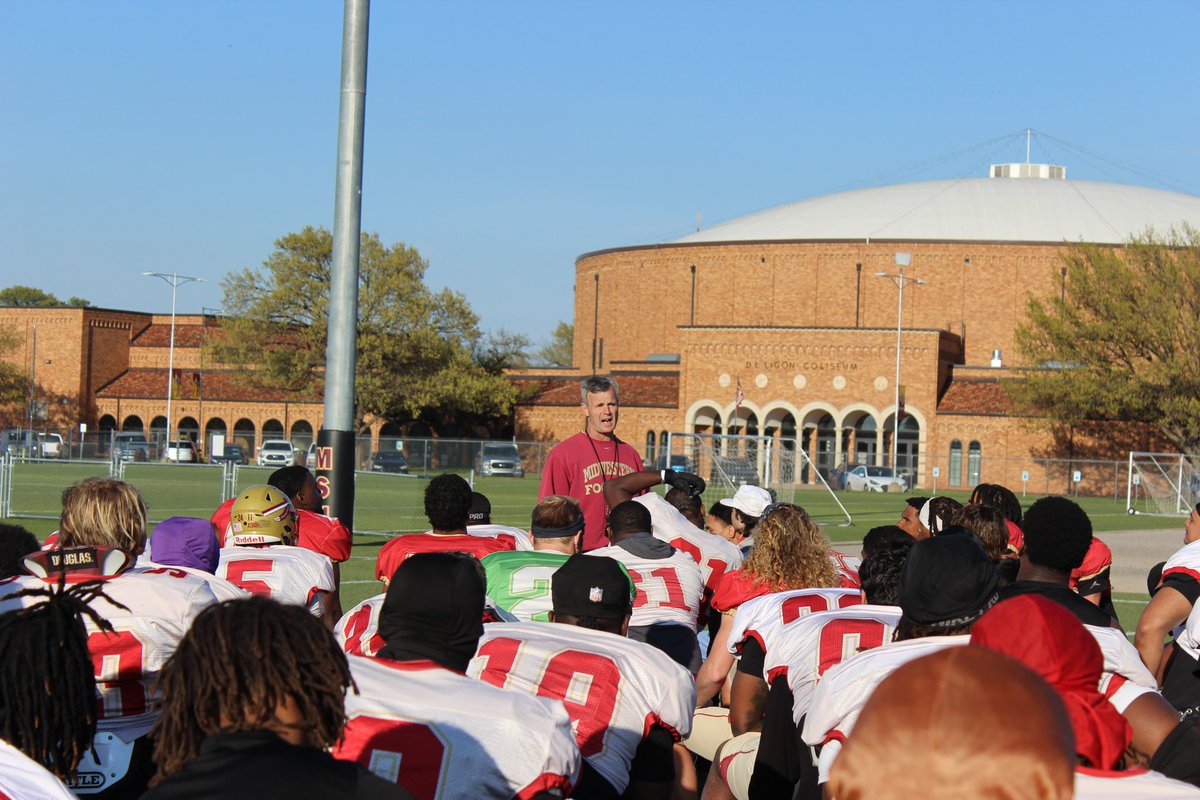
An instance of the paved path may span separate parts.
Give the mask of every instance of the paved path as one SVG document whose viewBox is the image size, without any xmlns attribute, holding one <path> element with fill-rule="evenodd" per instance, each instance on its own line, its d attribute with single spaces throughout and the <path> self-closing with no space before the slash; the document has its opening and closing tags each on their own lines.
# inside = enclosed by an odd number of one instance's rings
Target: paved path
<svg viewBox="0 0 1200 800">
<path fill-rule="evenodd" d="M 1127 531 L 1107 531 L 1098 535 L 1109 546 L 1113 554 L 1112 582 L 1114 591 L 1146 594 L 1146 575 L 1152 566 L 1166 559 L 1183 545 L 1183 524 L 1181 520 L 1177 526 L 1162 529 Z M 839 543 L 834 546 L 840 551 L 858 557 L 861 551 L 861 541 Z"/>
</svg>

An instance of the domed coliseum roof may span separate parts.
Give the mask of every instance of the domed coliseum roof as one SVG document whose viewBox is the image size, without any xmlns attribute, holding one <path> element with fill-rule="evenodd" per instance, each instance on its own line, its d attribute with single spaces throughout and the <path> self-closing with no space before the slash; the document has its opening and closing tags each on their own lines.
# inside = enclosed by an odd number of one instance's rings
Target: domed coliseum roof
<svg viewBox="0 0 1200 800">
<path fill-rule="evenodd" d="M 979 178 L 911 183 L 838 193 L 783 205 L 722 223 L 675 240 L 679 244 L 718 242 L 801 240 L 899 240 L 1122 243 L 1152 227 L 1161 234 L 1184 223 L 1200 228 L 1200 196 L 1120 184 L 1037 178 Z"/>
</svg>

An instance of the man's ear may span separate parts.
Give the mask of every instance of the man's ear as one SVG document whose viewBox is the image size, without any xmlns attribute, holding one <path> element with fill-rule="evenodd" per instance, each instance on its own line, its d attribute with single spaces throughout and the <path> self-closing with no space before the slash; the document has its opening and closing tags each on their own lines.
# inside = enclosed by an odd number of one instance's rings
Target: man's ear
<svg viewBox="0 0 1200 800">
<path fill-rule="evenodd" d="M 627 636 L 631 614 L 626 614 L 623 620 L 621 627 L 620 636 Z"/>
<path fill-rule="evenodd" d="M 865 590 L 860 588 L 860 596 L 862 604 L 869 604 Z"/>
<path fill-rule="evenodd" d="M 550 610 L 548 613 L 548 621 L 552 623 L 556 621 L 556 616 L 554 611 Z"/>
</svg>

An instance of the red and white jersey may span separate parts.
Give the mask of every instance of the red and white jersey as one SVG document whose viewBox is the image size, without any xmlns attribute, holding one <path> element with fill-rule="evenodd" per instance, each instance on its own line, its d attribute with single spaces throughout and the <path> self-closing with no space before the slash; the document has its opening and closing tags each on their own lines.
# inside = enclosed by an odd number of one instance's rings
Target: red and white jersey
<svg viewBox="0 0 1200 800">
<path fill-rule="evenodd" d="M 1158 691 L 1157 683 L 1142 661 L 1136 648 L 1123 631 L 1110 627 L 1093 626 L 1084 624 L 1085 628 L 1095 639 L 1100 647 L 1103 658 L 1103 671 L 1097 688 L 1121 714 L 1138 697 L 1145 693 Z"/>
<path fill-rule="evenodd" d="M 468 668 L 469 675 L 505 689 L 562 700 L 571 721 L 582 757 L 621 794 L 628 787 L 631 762 L 640 743 L 655 723 L 671 731 L 677 740 L 689 736 L 695 703 L 695 684 L 689 672 L 652 646 L 617 635 L 563 624 L 530 622 L 486 626 L 476 654 Z"/>
<path fill-rule="evenodd" d="M 376 656 L 385 643 L 379 632 L 379 620 L 386 593 L 382 593 L 363 600 L 345 613 L 336 624 L 334 628 L 335 636 L 342 648 L 347 654 L 371 657 Z M 516 622 L 517 618 L 499 607 L 490 597 L 486 596 L 483 612 L 483 620 L 485 624 L 504 622 Z"/>
<path fill-rule="evenodd" d="M 154 687 L 160 671 L 199 612 L 217 600 L 206 582 L 174 568 L 145 568 L 136 566 L 115 576 L 87 576 L 81 580 L 102 580 L 104 593 L 114 602 L 98 598 L 90 605 L 101 617 L 113 625 L 113 632 L 102 631 L 85 615 L 84 620 L 94 667 L 98 696 L 98 731 L 118 734 L 123 741 L 128 742 L 147 733 L 157 716 L 158 695 Z M 11 597 L 23 588 L 53 586 L 58 579 L 23 576 L 0 583 L 0 613 L 42 602 L 38 597 Z"/>
<path fill-rule="evenodd" d="M 378 631 L 379 617 L 386 594 L 382 593 L 363 600 L 344 614 L 334 627 L 334 633 L 337 640 L 347 654 L 371 657 L 376 656 L 385 643 Z"/>
<path fill-rule="evenodd" d="M 28 799 L 47 800 L 76 800 L 76 796 L 53 774 L 6 741 L 0 739 L 0 800 L 24 800 Z"/>
<path fill-rule="evenodd" d="M 1105 573 L 1111 572 L 1112 562 L 1112 556 L 1111 549 L 1098 537 L 1094 536 L 1080 566 L 1071 571 L 1069 584 L 1071 589 L 1084 595 L 1094 593 L 1091 589 L 1098 581 L 1107 585 L 1109 580 Z"/>
<path fill-rule="evenodd" d="M 240 599 L 250 596 L 249 593 L 232 583 L 213 574 L 200 569 L 174 565 L 165 565 L 154 562 L 148 553 L 144 553 L 136 560 L 136 566 L 151 569 L 167 569 L 185 573 L 204 580 L 212 591 L 218 602 L 235 599 Z"/>
<path fill-rule="evenodd" d="M 251 547 L 237 546 L 221 548 L 216 575 L 253 594 L 268 597 L 287 604 L 304 606 L 317 617 L 323 616 L 320 594 L 334 591 L 333 568 L 329 558 L 300 547 L 280 545 L 265 547 Z"/>
<path fill-rule="evenodd" d="M 738 569 L 744 557 L 737 546 L 722 537 L 696 527 L 685 518 L 681 512 L 652 490 L 633 499 L 650 510 L 652 522 L 652 535 L 686 553 L 699 565 L 705 588 L 705 600 L 710 599 L 725 572 Z"/>
<path fill-rule="evenodd" d="M 401 534 L 384 544 L 377 557 L 376 578 L 382 581 L 389 580 L 399 566 L 410 556 L 418 553 L 441 552 L 462 552 L 480 559 L 489 553 L 516 549 L 515 539 L 510 535 L 501 533 L 491 537 L 466 534 L 437 535 L 428 532 L 420 534 Z"/>
<path fill-rule="evenodd" d="M 530 798 L 542 791 L 566 797 L 579 778 L 582 760 L 572 733 L 570 720 L 560 702 L 506 691 L 446 669 L 430 661 L 405 662 L 354 657 L 348 659 L 357 690 L 346 693 L 347 724 L 343 738 L 333 750 L 335 758 L 353 761 L 408 790 L 416 800 L 474 800 L 478 798 Z"/>
<path fill-rule="evenodd" d="M 630 626 L 648 626 L 658 624 L 676 624 L 695 630 L 704 592 L 703 581 L 699 567 L 688 554 L 678 551 L 666 558 L 656 559 L 636 555 L 618 546 L 608 546 L 589 551 L 586 555 L 609 557 L 625 565 L 637 591 L 630 621 Z"/>
<path fill-rule="evenodd" d="M 1169 778 L 1158 772 L 1140 768 L 1121 771 L 1104 771 L 1080 766 L 1075 769 L 1075 799 L 1080 800 L 1127 800 L 1134 798 L 1153 800 L 1157 798 L 1200 798 L 1200 788 Z"/>
<path fill-rule="evenodd" d="M 316 553 L 324 555 L 334 562 L 343 562 L 349 559 L 353 545 L 352 535 L 348 528 L 336 518 L 304 509 L 297 509 L 299 538 L 296 545 Z"/>
<path fill-rule="evenodd" d="M 534 549 L 531 535 L 526 531 L 515 527 L 490 523 L 488 524 L 468 525 L 466 531 L 469 535 L 493 539 L 503 536 L 511 537 L 515 543 L 515 550 L 522 551 L 530 551 Z"/>
<path fill-rule="evenodd" d="M 765 652 L 764 669 L 768 683 L 779 677 L 785 677 L 793 696 L 793 718 L 798 719 L 807 714 L 818 682 L 827 671 L 860 652 L 878 647 L 890 642 L 902 612 L 895 606 L 860 604 L 847 608 L 813 613 L 800 618 L 786 628 L 786 633 L 776 646 Z"/>
<path fill-rule="evenodd" d="M 1192 608 L 1187 620 L 1177 633 L 1175 639 L 1176 644 L 1193 658 L 1200 659 L 1200 611 L 1200 603 Z"/>
<path fill-rule="evenodd" d="M 737 607 L 728 643 L 729 652 L 739 657 L 745 642 L 750 638 L 756 639 L 768 658 L 786 636 L 790 636 L 790 627 L 803 617 L 813 613 L 823 612 L 860 605 L 862 601 L 860 591 L 852 589 L 833 588 L 829 589 L 803 589 L 765 594 L 748 600 Z"/>
<path fill-rule="evenodd" d="M 1173 575 L 1179 575 L 1188 577 L 1200 583 L 1200 540 L 1186 544 L 1178 550 L 1165 562 L 1161 578 L 1164 580 Z"/>
<path fill-rule="evenodd" d="M 818 683 L 803 726 L 802 739 L 810 745 L 819 745 L 831 739 L 843 739 L 850 733 L 862 708 L 876 687 L 892 672 L 907 662 L 946 648 L 968 644 L 971 636 L 965 634 L 956 636 L 926 637 L 891 643 L 852 656 L 825 673 Z M 794 714 L 793 719 L 799 725 L 800 718 Z"/>
<path fill-rule="evenodd" d="M 831 558 L 841 578 L 843 587 L 855 589 L 860 588 L 861 583 L 859 578 L 858 571 L 861 566 L 861 559 L 843 554 L 835 549 L 831 549 Z"/>
</svg>

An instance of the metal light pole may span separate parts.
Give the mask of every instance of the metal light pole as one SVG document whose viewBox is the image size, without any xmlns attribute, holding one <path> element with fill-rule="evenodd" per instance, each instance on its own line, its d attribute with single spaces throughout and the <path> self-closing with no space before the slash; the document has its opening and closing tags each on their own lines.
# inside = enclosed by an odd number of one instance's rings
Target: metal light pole
<svg viewBox="0 0 1200 800">
<path fill-rule="evenodd" d="M 171 323 L 170 328 L 169 363 L 167 387 L 167 405 L 166 414 L 167 442 L 169 442 L 172 428 L 172 411 L 173 381 L 174 373 L 173 366 L 176 318 L 176 302 L 177 288 L 181 285 L 192 282 L 206 282 L 205 278 L 179 275 L 175 273 L 143 272 L 143 276 L 156 277 L 162 279 L 170 285 L 172 289 Z"/>
<path fill-rule="evenodd" d="M 900 421 L 900 384 L 901 362 L 902 318 L 905 283 L 911 283 L 921 285 L 926 281 L 904 276 L 904 268 L 910 265 L 912 257 L 910 253 L 898 251 L 895 255 L 895 263 L 897 267 L 897 273 L 877 272 L 876 277 L 886 278 L 893 282 L 898 288 L 897 332 L 896 337 L 895 396 L 894 426 L 890 465 L 899 477 L 897 461 L 898 451 L 898 436 Z"/>
</svg>

